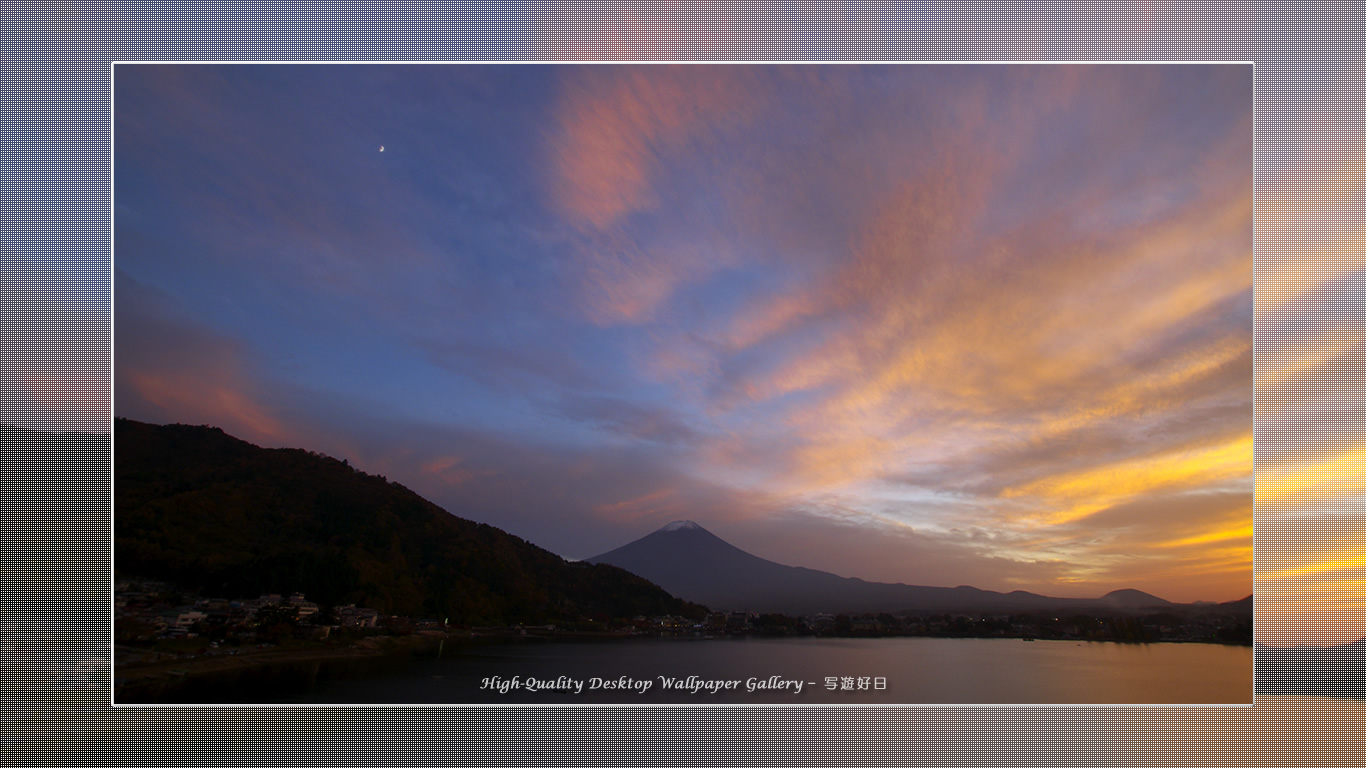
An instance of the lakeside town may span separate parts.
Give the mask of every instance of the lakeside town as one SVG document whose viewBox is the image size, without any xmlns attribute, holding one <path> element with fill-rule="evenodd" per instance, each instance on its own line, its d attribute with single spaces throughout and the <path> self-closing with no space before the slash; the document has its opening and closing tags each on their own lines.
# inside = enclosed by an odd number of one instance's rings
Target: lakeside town
<svg viewBox="0 0 1366 768">
<path fill-rule="evenodd" d="M 980 589 L 878 585 L 768 561 L 731 546 L 693 522 L 676 521 L 626 547 L 645 550 L 640 564 L 569 561 L 498 529 L 453 516 L 405 488 L 308 450 L 264 450 L 209 427 L 161 426 L 118 420 L 115 431 L 121 450 L 116 500 L 120 555 L 114 595 L 114 694 L 116 702 L 165 702 L 188 695 L 180 682 L 193 677 L 224 691 L 247 691 L 258 682 L 283 690 L 285 678 L 402 666 L 408 654 L 486 653 L 484 646 L 519 643 L 732 640 L 775 638 L 968 638 L 1117 643 L 1252 644 L 1252 599 L 1179 605 L 1136 590 L 1118 590 L 1096 600 L 1068 600 L 1036 595 L 997 595 Z M 726 575 L 733 592 L 711 601 L 692 590 L 688 578 L 701 570 Z M 645 564 L 674 563 L 681 580 L 668 591 Z M 211 537 L 218 544 L 212 558 L 174 554 L 200 552 Z M 866 588 L 893 590 L 881 599 L 869 599 Z M 402 568 L 394 568 L 394 551 L 403 553 Z"/>
<path fill-rule="evenodd" d="M 187 597 L 185 593 L 160 582 L 121 582 L 114 587 L 115 642 L 143 645 L 153 642 L 207 638 L 215 648 L 255 642 L 277 643 L 285 639 L 329 640 L 335 632 L 361 637 L 376 629 L 400 635 L 426 630 L 541 636 L 557 633 L 608 633 L 628 636 L 706 634 L 784 636 L 792 635 L 965 637 L 1148 642 L 1197 642 L 1251 644 L 1251 621 L 1234 613 L 1163 611 L 1138 616 L 1040 613 L 909 612 L 899 615 L 884 612 L 854 615 L 819 613 L 804 616 L 740 611 L 710 612 L 700 620 L 677 615 L 643 616 L 614 620 L 602 615 L 558 624 L 497 627 L 468 627 L 434 619 L 380 614 L 376 609 L 351 604 L 335 605 L 326 610 L 297 591 L 286 597 L 276 593 L 238 599 Z"/>
</svg>

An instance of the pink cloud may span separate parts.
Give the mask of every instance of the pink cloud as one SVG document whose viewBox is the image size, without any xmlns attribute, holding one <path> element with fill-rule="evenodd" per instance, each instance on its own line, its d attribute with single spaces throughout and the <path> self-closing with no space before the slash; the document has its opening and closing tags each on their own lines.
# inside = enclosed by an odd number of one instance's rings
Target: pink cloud
<svg viewBox="0 0 1366 768">
<path fill-rule="evenodd" d="M 171 299 L 161 292 L 138 283 L 119 273 L 117 283 L 114 364 L 115 411 L 118 416 L 161 423 L 174 422 L 214 425 L 240 437 L 257 442 L 274 444 L 291 436 L 283 418 L 270 406 L 246 350 L 240 343 L 204 327 L 177 312 Z"/>
<path fill-rule="evenodd" d="M 480 470 L 468 466 L 466 458 L 459 455 L 448 455 L 436 457 L 421 463 L 418 469 L 422 474 L 431 477 L 448 486 L 455 486 L 462 485 L 480 477 L 486 477 L 495 474 L 492 470 Z"/>
<path fill-rule="evenodd" d="M 679 67 L 620 68 L 586 67 L 569 69 L 562 79 L 556 126 L 552 129 L 550 183 L 552 201 L 578 231 L 574 267 L 578 269 L 586 312 L 603 324 L 645 321 L 683 285 L 701 279 L 727 261 L 725 247 L 698 247 L 696 230 L 685 226 L 671 239 L 643 240 L 630 229 L 634 217 L 665 214 L 676 223 L 690 218 L 669 185 L 680 164 L 710 150 L 729 131 L 752 122 L 763 107 L 766 89 L 752 69 Z"/>
</svg>

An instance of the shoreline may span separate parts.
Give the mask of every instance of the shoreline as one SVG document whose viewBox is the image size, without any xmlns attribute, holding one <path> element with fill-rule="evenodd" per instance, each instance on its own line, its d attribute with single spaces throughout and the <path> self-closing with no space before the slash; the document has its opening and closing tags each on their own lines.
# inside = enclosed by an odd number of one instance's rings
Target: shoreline
<svg viewBox="0 0 1366 768">
<path fill-rule="evenodd" d="M 649 677 L 657 659 L 689 658 L 724 677 L 736 658 L 756 663 L 771 657 L 787 658 L 792 652 L 770 647 L 744 648 L 747 638 L 733 638 L 737 647 L 701 639 L 679 638 L 697 648 L 662 648 L 663 656 L 653 652 L 660 638 L 633 638 L 639 642 L 617 645 L 626 638 L 600 635 L 575 640 L 606 647 L 557 651 L 551 638 L 457 634 L 395 637 L 375 636 L 364 646 L 276 648 L 241 656 L 174 659 L 119 669 L 113 702 L 115 706 L 269 706 L 269 702 L 298 705 L 315 701 L 343 703 L 383 702 L 414 705 L 418 703 L 501 704 L 578 702 L 517 695 L 502 697 L 475 690 L 481 675 L 534 674 L 547 680 L 566 673 L 584 678 L 611 670 L 607 677 L 618 675 L 617 658 L 634 661 L 619 673 Z M 984 653 L 986 659 L 1003 650 L 1010 659 L 1147 659 L 1146 654 L 1113 656 L 1107 651 L 1061 648 L 1039 657 L 1018 639 L 995 639 L 1002 647 L 945 647 L 956 638 L 930 638 L 942 644 L 921 649 L 951 658 Z M 837 658 L 864 658 L 865 643 L 828 647 L 820 644 L 796 648 L 797 658 L 813 660 L 836 654 Z M 1250 668 L 1252 655 L 1229 657 L 1202 652 L 1193 658 L 1209 659 L 1215 668 L 1238 667 L 1244 659 Z M 363 693 L 334 699 L 313 693 L 341 683 Z M 956 686 L 945 683 L 944 698 L 910 699 L 900 703 L 956 702 Z M 582 703 L 647 703 L 632 696 L 608 700 L 600 693 Z M 1038 645 L 1128 645 L 1106 642 L 1044 641 Z M 919 673 L 900 672 L 897 680 L 907 684 L 917 682 Z M 1222 699 L 1181 699 L 1179 703 L 1230 703 Z M 835 699 L 784 703 L 852 703 L 833 693 Z M 743 695 L 731 703 L 770 704 Z M 664 701 L 656 697 L 651 703 L 695 703 L 693 698 Z M 439 655 L 435 650 L 445 639 L 453 642 Z M 897 651 L 914 655 L 915 647 L 898 646 Z M 522 646 L 520 650 L 499 650 L 499 646 Z M 820 677 L 807 677 L 815 690 Z M 790 670 L 784 674 L 800 676 L 806 672 Z M 574 659 L 593 661 L 575 667 Z M 816 670 L 828 678 L 832 670 Z M 839 638 L 852 643 L 857 638 Z"/>
<path fill-rule="evenodd" d="M 115 664 L 112 670 L 114 702 L 119 703 L 120 693 L 135 699 L 156 689 L 172 689 L 189 680 L 300 664 L 398 657 L 432 649 L 446 642 L 467 646 L 471 645 L 531 642 L 616 641 L 674 639 L 719 640 L 744 638 L 724 635 L 699 637 L 646 635 L 627 635 L 599 632 L 571 632 L 522 634 L 512 629 L 483 628 L 455 633 L 438 630 L 424 630 L 408 635 L 378 635 L 361 638 L 344 646 L 323 644 L 249 649 L 246 653 L 230 654 L 225 652 L 129 663 Z M 1201 643 L 1197 641 L 1156 641 L 1156 643 L 1125 643 L 1121 644 L 1174 644 L 1243 645 L 1236 643 Z M 1118 641 L 1039 638 L 1041 642 L 1065 642 L 1086 643 Z M 154 651 L 129 647 L 117 647 L 114 652 L 146 654 Z M 1020 640 L 1025 638 L 981 638 L 970 637 L 961 639 Z"/>
</svg>

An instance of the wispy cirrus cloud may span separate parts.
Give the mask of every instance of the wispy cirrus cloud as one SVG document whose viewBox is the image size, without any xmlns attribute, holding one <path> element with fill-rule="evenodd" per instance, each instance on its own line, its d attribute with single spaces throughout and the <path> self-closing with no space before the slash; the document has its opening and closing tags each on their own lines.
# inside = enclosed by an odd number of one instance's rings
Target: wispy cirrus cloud
<svg viewBox="0 0 1366 768">
<path fill-rule="evenodd" d="M 692 518 L 763 557 L 881 580 L 1087 594 L 1133 586 L 1177 599 L 1242 597 L 1250 562 L 1251 458 L 1251 80 L 1246 66 L 886 66 L 777 66 L 131 69 L 117 92 L 116 226 L 122 292 L 117 411 L 150 420 L 210 421 L 269 442 L 333 451 L 422 491 L 457 514 L 495 524 L 573 557 L 593 556 L 674 518 Z M 1296 376 L 1262 369 L 1268 387 Z"/>
<path fill-rule="evenodd" d="M 825 253 L 802 258 L 798 281 L 772 263 L 781 280 L 732 313 L 711 319 L 702 340 L 689 334 L 655 352 L 653 372 L 714 380 L 702 396 L 717 424 L 746 424 L 703 449 L 719 473 L 760 479 L 799 495 L 900 477 L 922 493 L 956 496 L 961 520 L 985 520 L 1020 531 L 1074 523 L 1156 494 L 1240 488 L 1244 523 L 1228 528 L 1229 516 L 1211 508 L 1199 528 L 1163 540 L 1185 542 L 1181 549 L 1234 542 L 1243 566 L 1250 560 L 1251 468 L 1251 135 L 1246 80 L 1219 96 L 1234 109 L 1220 117 L 1157 122 L 1149 110 L 1168 96 L 1156 77 L 1145 77 L 1121 99 L 1113 90 L 1086 89 L 1116 72 L 1013 78 L 1011 91 L 952 102 L 916 125 L 915 141 L 895 141 L 896 110 L 881 113 L 885 126 L 854 125 L 883 141 L 892 154 L 859 158 L 846 144 L 828 150 L 842 155 L 830 167 L 791 162 L 808 174 L 766 204 L 812 200 L 811 188 L 835 187 L 862 203 L 834 214 L 842 234 Z M 1060 126 L 1083 141 L 1049 148 L 1049 133 Z M 930 106 L 930 91 L 902 101 L 909 112 Z M 990 130 L 1004 113 L 1012 119 L 1008 138 Z M 1132 161 L 1139 146 L 1151 149 L 1141 167 Z M 898 513 L 913 520 L 922 513 L 905 503 Z M 1196 172 L 1169 176 L 1184 164 Z"/>
<path fill-rule="evenodd" d="M 550 130 L 551 161 L 550 196 L 577 235 L 574 246 L 575 270 L 580 275 L 585 309 L 600 323 L 647 321 L 683 284 L 702 279 L 727 262 L 725 246 L 708 248 L 708 229 L 717 222 L 697 219 L 714 214 L 693 194 L 708 184 L 709 154 L 726 151 L 723 145 L 733 131 L 752 123 L 765 97 L 765 85 L 749 72 L 664 66 L 645 68 L 569 67 L 562 73 L 555 125 Z M 648 220 L 649 237 L 640 237 L 641 219 Z"/>
</svg>

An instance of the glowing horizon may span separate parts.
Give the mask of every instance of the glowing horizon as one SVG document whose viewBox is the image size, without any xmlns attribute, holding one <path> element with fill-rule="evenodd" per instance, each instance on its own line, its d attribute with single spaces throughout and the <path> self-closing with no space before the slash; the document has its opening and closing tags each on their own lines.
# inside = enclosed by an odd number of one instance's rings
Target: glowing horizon
<svg viewBox="0 0 1366 768">
<path fill-rule="evenodd" d="M 156 422 L 211 423 L 252 442 L 317 449 L 404 483 L 456 514 L 498 526 L 567 557 L 589 557 L 685 518 L 764 558 L 875 580 L 1089 597 L 1129 587 L 1178 601 L 1239 599 L 1252 592 L 1252 87 L 1250 66 L 139 66 L 119 65 L 115 75 L 116 415 Z M 1355 453 L 1263 466 L 1267 494 L 1303 494 Z M 1258 368 L 1258 387 L 1292 379 L 1307 360 Z"/>
</svg>

